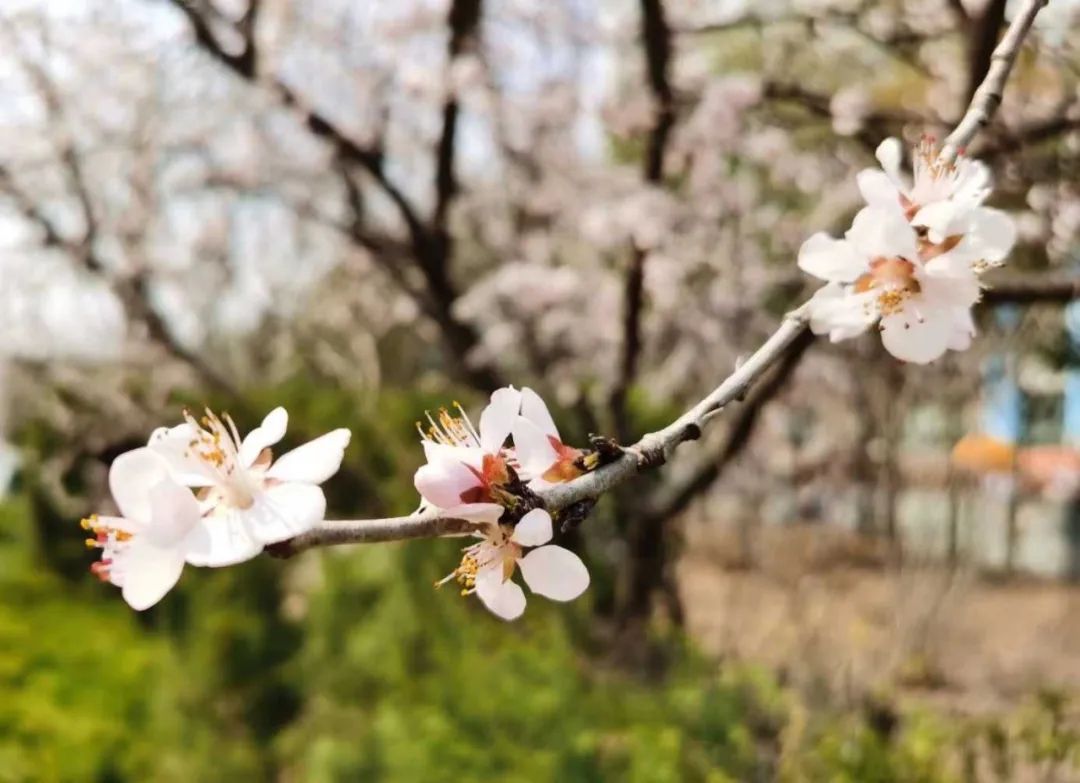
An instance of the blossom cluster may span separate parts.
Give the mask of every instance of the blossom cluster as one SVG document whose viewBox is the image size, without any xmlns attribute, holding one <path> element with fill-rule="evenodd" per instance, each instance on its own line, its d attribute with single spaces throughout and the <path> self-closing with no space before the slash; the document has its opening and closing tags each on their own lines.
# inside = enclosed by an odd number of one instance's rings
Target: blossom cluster
<svg viewBox="0 0 1080 783">
<path fill-rule="evenodd" d="M 299 537 L 324 520 L 327 502 L 319 485 L 338 471 L 351 435 L 347 429 L 336 429 L 274 460 L 272 449 L 284 437 L 288 416 L 278 407 L 243 439 L 231 419 L 208 412 L 199 421 L 187 412 L 183 424 L 155 431 L 146 446 L 119 456 L 110 468 L 110 487 L 121 516 L 85 518 L 89 546 L 103 551 L 91 570 L 121 589 L 124 599 L 137 610 L 154 605 L 176 584 L 185 565 L 221 567 L 256 557 L 266 546 Z M 858 174 L 858 186 L 867 203 L 841 240 L 819 232 L 802 245 L 797 264 L 826 283 L 805 306 L 812 330 L 835 341 L 856 336 L 878 323 L 885 348 L 901 360 L 924 363 L 969 346 L 975 330 L 970 309 L 980 298 L 982 272 L 1004 261 L 1017 236 L 1013 221 L 1004 213 L 983 205 L 991 190 L 987 167 L 961 155 L 954 163 L 936 156 L 932 140 L 925 138 L 915 152 L 913 182 L 900 175 L 901 143 L 890 138 L 876 150 L 883 170 L 865 170 Z M 536 491 L 575 479 L 596 466 L 599 455 L 564 444 L 546 404 L 532 389 L 508 386 L 493 392 L 475 427 L 460 405 L 428 416 L 427 426 L 418 423 L 425 460 L 413 479 L 422 500 L 418 511 L 471 522 L 477 541 L 467 546 L 459 564 L 439 585 L 454 581 L 501 619 L 514 620 L 524 612 L 527 597 L 513 577 L 518 569 L 530 591 L 557 601 L 574 600 L 587 589 L 591 578 L 579 556 L 553 543 L 555 524 Z"/>
<path fill-rule="evenodd" d="M 525 482 L 531 491 L 578 477 L 585 471 L 585 453 L 564 443 L 544 402 L 533 390 L 508 387 L 494 391 L 475 428 L 459 405 L 455 416 L 445 409 L 429 419 L 429 429 L 420 427 L 426 462 L 415 474 L 414 483 L 423 500 L 422 507 L 439 509 L 447 516 L 478 522 L 478 542 L 466 547 L 460 565 L 440 583 L 457 580 L 464 595 L 475 594 L 493 614 L 510 621 L 523 614 L 527 601 L 523 590 L 511 578 L 518 567 L 530 591 L 557 601 L 569 601 L 581 595 L 589 585 L 589 573 L 578 555 L 551 543 L 554 534 L 552 518 L 546 510 L 536 507 L 521 515 L 515 525 L 506 521 L 507 512 L 527 501 L 514 486 Z"/>
<path fill-rule="evenodd" d="M 983 271 L 1003 263 L 1016 240 L 1015 222 L 1004 212 L 983 206 L 992 189 L 988 167 L 961 154 L 954 162 L 939 159 L 932 139 L 925 136 L 913 153 L 914 177 L 910 183 L 900 172 L 902 148 L 898 139 L 888 139 L 876 149 L 882 169 L 868 169 L 858 173 L 857 184 L 866 204 L 841 240 L 820 232 L 808 238 L 799 251 L 798 267 L 827 282 L 808 303 L 807 312 L 812 330 L 835 341 L 851 338 L 878 324 L 884 347 L 898 359 L 918 363 L 932 362 L 949 350 L 966 350 L 975 332 L 971 310 L 981 297 Z"/>
<path fill-rule="evenodd" d="M 90 516 L 81 525 L 92 534 L 86 544 L 102 553 L 90 569 L 103 580 L 118 586 L 129 605 L 140 611 L 157 603 L 177 582 L 185 565 L 220 567 L 239 563 L 257 556 L 268 545 L 285 542 L 310 530 L 325 518 L 326 500 L 320 485 L 338 471 L 351 435 L 347 429 L 334 430 L 273 460 L 272 449 L 285 435 L 288 418 L 284 408 L 277 408 L 243 439 L 230 417 L 207 412 L 199 421 L 186 411 L 184 423 L 155 431 L 146 446 L 120 455 L 111 466 L 108 483 L 120 516 Z M 456 579 L 465 595 L 475 593 L 495 615 L 511 621 L 524 613 L 525 593 L 511 578 L 518 567 L 531 591 L 561 602 L 579 597 L 590 583 L 585 565 L 576 554 L 550 543 L 554 535 L 552 516 L 543 508 L 520 509 L 535 490 L 581 476 L 588 462 L 586 453 L 564 444 L 544 402 L 532 389 L 497 389 L 475 427 L 459 405 L 457 416 L 444 409 L 429 419 L 430 429 L 421 431 L 426 463 L 416 472 L 415 484 L 423 499 L 419 512 L 437 508 L 444 516 L 475 522 L 477 542 L 465 548 L 461 564 L 440 584 Z"/>
<path fill-rule="evenodd" d="M 261 425 L 241 438 L 231 418 L 207 412 L 199 421 L 185 411 L 185 421 L 177 426 L 155 430 L 146 446 L 119 455 L 110 466 L 109 486 L 120 516 L 92 516 L 81 521 L 84 529 L 91 533 L 86 545 L 101 550 L 101 557 L 90 568 L 98 577 L 119 587 L 128 605 L 140 611 L 157 603 L 178 581 L 185 564 L 216 567 L 239 563 L 257 556 L 266 545 L 285 541 L 309 530 L 324 518 L 326 503 L 320 484 L 337 472 L 350 439 L 349 429 L 336 429 L 273 460 L 272 449 L 285 435 L 289 416 L 280 406 L 266 416 Z"/>
</svg>

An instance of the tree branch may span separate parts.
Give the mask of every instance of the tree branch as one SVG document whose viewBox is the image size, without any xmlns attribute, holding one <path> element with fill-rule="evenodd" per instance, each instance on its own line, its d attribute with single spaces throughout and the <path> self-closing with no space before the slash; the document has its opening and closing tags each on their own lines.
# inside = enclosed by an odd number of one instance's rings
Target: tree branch
<svg viewBox="0 0 1080 783">
<path fill-rule="evenodd" d="M 662 184 L 664 157 L 668 141 L 675 122 L 675 103 L 670 81 L 670 65 L 672 49 L 671 32 L 665 16 L 662 0 L 641 0 L 642 38 L 645 49 L 647 77 L 654 104 L 654 121 L 649 135 L 643 169 L 644 180 L 651 185 Z M 623 302 L 623 337 L 618 379 L 611 393 L 611 406 L 617 434 L 623 442 L 630 439 L 626 408 L 626 397 L 637 374 L 642 345 L 641 326 L 644 304 L 644 285 L 646 250 L 634 246 L 625 282 Z"/>
<path fill-rule="evenodd" d="M 1080 298 L 1080 278 L 1074 276 L 1055 275 L 1035 278 L 1017 276 L 995 282 L 983 293 L 982 301 L 988 304 L 1036 304 L 1040 303 L 1065 304 Z"/>
<path fill-rule="evenodd" d="M 615 461 L 572 481 L 543 489 L 537 493 L 540 503 L 550 511 L 557 511 L 582 501 L 593 500 L 633 477 L 641 470 L 662 465 L 683 442 L 699 439 L 705 426 L 731 402 L 743 398 L 749 388 L 798 345 L 808 328 L 803 306 L 788 315 L 773 334 L 744 362 L 707 396 L 666 427 L 643 437 Z M 1026 0 L 995 53 L 985 81 L 976 92 L 971 106 L 958 127 L 949 137 L 939 156 L 939 161 L 952 161 L 957 153 L 957 147 L 966 145 L 988 121 L 1000 103 L 1002 92 L 1016 55 L 1036 15 L 1049 0 Z M 469 532 L 471 525 L 462 519 L 451 522 L 434 511 L 388 520 L 327 522 L 298 538 L 284 552 L 290 554 L 323 545 L 403 538 L 420 538 L 438 535 L 440 525 L 451 525 L 456 533 Z"/>
<path fill-rule="evenodd" d="M 966 100 L 970 102 L 986 74 L 990 64 L 1000 28 L 1004 21 L 1007 0 L 989 0 L 981 14 L 977 18 L 971 32 Z M 964 24 L 968 24 L 971 20 L 965 19 Z"/>
<path fill-rule="evenodd" d="M 989 67 L 981 84 L 974 92 L 967 111 L 955 129 L 946 139 L 939 158 L 942 162 L 952 162 L 961 151 L 969 145 L 979 131 L 987 125 L 1001 103 L 1005 85 L 1024 40 L 1038 12 L 1047 5 L 1048 0 L 1025 0 L 1024 4 L 1018 11 L 1005 34 L 991 55 Z"/>
</svg>

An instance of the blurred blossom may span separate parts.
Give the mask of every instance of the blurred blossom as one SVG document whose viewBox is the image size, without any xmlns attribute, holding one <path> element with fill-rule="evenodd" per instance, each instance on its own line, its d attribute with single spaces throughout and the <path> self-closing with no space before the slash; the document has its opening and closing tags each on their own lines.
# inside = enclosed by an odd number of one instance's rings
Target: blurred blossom
<svg viewBox="0 0 1080 783">
<path fill-rule="evenodd" d="M 834 130 L 837 134 L 845 136 L 853 135 L 862 129 L 865 118 L 871 108 L 870 96 L 864 87 L 857 85 L 843 88 L 835 93 L 830 102 L 830 110 L 833 119 L 832 124 Z"/>
</svg>

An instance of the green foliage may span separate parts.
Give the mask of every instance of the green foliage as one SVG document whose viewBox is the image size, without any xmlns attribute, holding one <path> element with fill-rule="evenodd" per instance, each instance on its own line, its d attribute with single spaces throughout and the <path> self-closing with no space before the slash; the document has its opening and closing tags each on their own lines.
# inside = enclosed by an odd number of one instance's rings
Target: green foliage
<svg viewBox="0 0 1080 783">
<path fill-rule="evenodd" d="M 523 620 L 507 625 L 488 615 L 475 599 L 432 584 L 457 564 L 460 541 L 420 542 L 308 553 L 290 562 L 261 558 L 231 569 L 187 569 L 179 588 L 148 614 L 131 613 L 111 586 L 66 577 L 72 548 L 51 540 L 57 515 L 37 494 L 0 507 L 0 783 L 31 781 L 408 781 L 540 781 L 721 782 L 757 780 L 923 782 L 981 780 L 1025 764 L 1048 770 L 1074 769 L 1080 744 L 1066 697 L 1050 693 L 1015 716 L 983 724 L 920 713 L 896 714 L 890 722 L 864 710 L 809 710 L 765 670 L 704 661 L 675 636 L 639 642 L 660 646 L 665 670 L 646 674 L 611 662 L 612 644 L 596 614 L 602 569 L 586 599 L 564 606 L 533 597 Z M 408 510 L 416 500 L 407 478 L 416 464 L 414 413 L 442 402 L 414 394 L 384 393 L 366 408 L 344 395 L 296 383 L 249 400 L 240 416 L 245 429 L 272 404 L 285 403 L 292 418 L 288 447 L 334 426 L 350 426 L 355 436 L 342 473 L 327 486 L 331 507 L 344 516 Z M 644 423 L 668 415 L 635 397 L 634 411 Z M 72 520 L 63 534 L 82 538 Z M 989 777 L 963 777 L 969 766 Z"/>
</svg>

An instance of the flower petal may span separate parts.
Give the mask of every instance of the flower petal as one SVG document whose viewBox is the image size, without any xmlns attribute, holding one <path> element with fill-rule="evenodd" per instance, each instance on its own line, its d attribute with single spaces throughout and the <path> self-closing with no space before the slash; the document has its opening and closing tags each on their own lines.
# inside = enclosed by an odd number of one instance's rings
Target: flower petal
<svg viewBox="0 0 1080 783">
<path fill-rule="evenodd" d="M 875 151 L 875 155 L 885 173 L 898 187 L 902 187 L 902 179 L 900 171 L 903 155 L 902 143 L 896 138 L 887 138 L 879 144 Z"/>
<path fill-rule="evenodd" d="M 181 549 L 157 547 L 147 541 L 133 540 L 127 549 L 115 556 L 114 565 L 121 588 L 122 597 L 135 611 L 144 611 L 159 602 L 178 581 L 184 566 L 184 556 Z"/>
<path fill-rule="evenodd" d="M 973 241 L 974 249 L 982 259 L 992 264 L 997 264 L 1004 260 L 1012 249 L 1017 239 L 1017 230 L 1015 222 L 1007 213 L 996 209 L 981 207 L 972 211 L 970 221 L 969 236 Z"/>
<path fill-rule="evenodd" d="M 143 535 L 156 546 L 165 548 L 176 546 L 189 535 L 199 522 L 201 515 L 199 504 L 190 490 L 179 485 L 171 476 L 167 476 L 149 491 L 151 514 L 148 524 L 143 528 Z"/>
<path fill-rule="evenodd" d="M 504 620 L 510 621 L 518 618 L 523 614 L 526 604 L 526 598 L 522 589 L 511 580 L 504 580 L 501 567 L 481 569 L 476 578 L 476 594 L 487 608 L 494 614 Z"/>
<path fill-rule="evenodd" d="M 266 476 L 288 482 L 302 482 L 320 485 L 339 470 L 345 449 L 351 440 L 351 432 L 347 429 L 342 428 L 323 435 L 285 454 L 272 464 Z"/>
<path fill-rule="evenodd" d="M 502 448 L 512 429 L 519 412 L 521 403 L 521 393 L 511 386 L 499 389 L 492 393 L 489 404 L 481 413 L 479 425 L 480 444 L 484 453 L 496 453 Z"/>
<path fill-rule="evenodd" d="M 885 209 L 901 210 L 900 192 L 895 181 L 885 173 L 877 169 L 865 169 L 857 174 L 857 184 L 861 194 L 868 205 Z"/>
<path fill-rule="evenodd" d="M 306 532 L 325 517 L 326 501 L 322 489 L 314 484 L 288 482 L 272 486 L 256 496 L 254 506 L 240 512 L 254 539 L 264 544 L 278 543 Z"/>
<path fill-rule="evenodd" d="M 468 490 L 481 485 L 476 475 L 465 465 L 455 461 L 441 461 L 434 463 L 429 463 L 420 467 L 414 477 L 414 486 L 426 502 L 437 507 L 445 509 L 462 505 L 462 494 Z"/>
<path fill-rule="evenodd" d="M 443 509 L 443 516 L 455 519 L 461 519 L 473 522 L 494 524 L 499 520 L 504 512 L 503 506 L 493 503 L 469 503 Z"/>
<path fill-rule="evenodd" d="M 284 437 L 288 422 L 288 413 L 283 407 L 277 407 L 266 415 L 261 425 L 250 431 L 241 444 L 239 454 L 241 464 L 245 467 L 250 467 L 256 460 L 263 449 L 275 445 Z"/>
<path fill-rule="evenodd" d="M 217 479 L 214 469 L 206 462 L 198 457 L 190 445 L 196 438 L 196 434 L 190 424 L 184 423 L 172 428 L 161 427 L 155 430 L 148 439 L 148 447 L 167 461 L 170 470 L 178 482 L 190 487 L 202 487 L 216 485 Z"/>
<path fill-rule="evenodd" d="M 880 257 L 888 258 L 899 257 L 915 260 L 918 256 L 917 237 L 915 231 L 899 212 L 875 207 L 865 207 L 855 217 L 851 227 L 845 236 L 861 257 L 867 260 Z"/>
<path fill-rule="evenodd" d="M 835 239 L 820 231 L 807 239 L 800 248 L 798 256 L 798 265 L 803 271 L 829 282 L 851 283 L 868 270 L 868 258 L 859 254 L 855 247 L 845 240 Z"/>
<path fill-rule="evenodd" d="M 151 521 L 153 514 L 153 507 L 151 501 L 151 489 L 170 478 L 170 470 L 166 460 L 149 448 L 143 447 L 119 455 L 110 466 L 109 479 L 110 490 L 122 516 L 144 525 Z"/>
<path fill-rule="evenodd" d="M 950 311 L 943 308 L 924 306 L 920 308 L 915 307 L 909 302 L 902 312 L 882 317 L 881 337 L 884 347 L 899 360 L 922 364 L 936 360 L 944 354 L 955 332 Z"/>
<path fill-rule="evenodd" d="M 533 550 L 520 560 L 518 564 L 526 583 L 532 591 L 556 601 L 570 601 L 581 595 L 589 587 L 590 580 L 587 568 L 577 555 L 559 546 L 549 545 Z"/>
<path fill-rule="evenodd" d="M 828 334 L 833 342 L 854 337 L 865 332 L 878 316 L 876 296 L 873 292 L 855 293 L 845 291 L 839 284 L 829 284 L 819 289 L 810 299 L 807 306 L 811 329 L 814 334 Z"/>
<path fill-rule="evenodd" d="M 543 509 L 534 509 L 524 515 L 515 527 L 510 540 L 524 547 L 538 547 L 550 541 L 553 535 L 552 519 L 549 513 Z"/>
<path fill-rule="evenodd" d="M 186 541 L 186 559 L 188 563 L 198 566 L 220 567 L 232 565 L 252 559 L 261 553 L 264 545 L 254 537 L 245 522 L 240 511 L 222 506 L 221 510 L 201 519 Z"/>
<path fill-rule="evenodd" d="M 530 479 L 540 476 L 558 460 L 558 454 L 548 435 L 532 421 L 518 416 L 513 429 L 514 448 L 523 478 Z"/>
<path fill-rule="evenodd" d="M 521 400 L 521 416 L 532 423 L 545 434 L 558 437 L 558 430 L 545 403 L 541 397 L 530 388 L 526 387 L 521 390 L 520 396 Z"/>
</svg>

